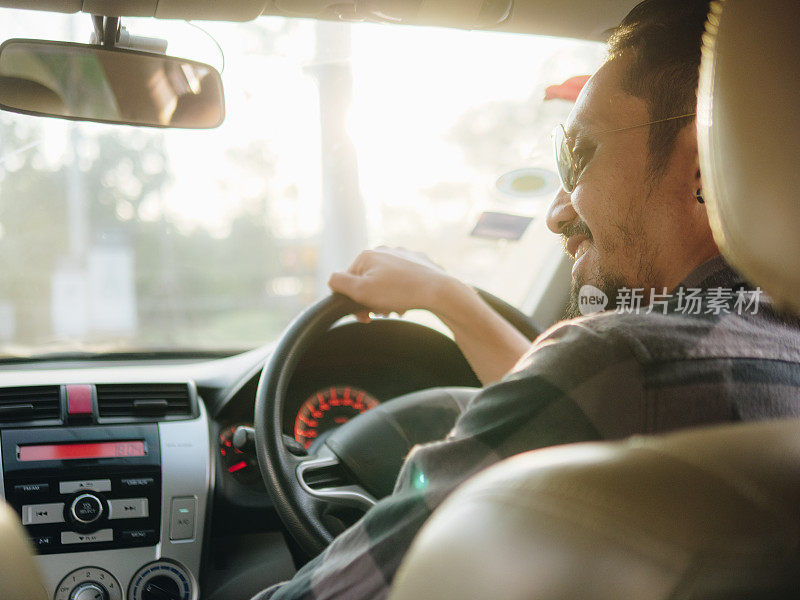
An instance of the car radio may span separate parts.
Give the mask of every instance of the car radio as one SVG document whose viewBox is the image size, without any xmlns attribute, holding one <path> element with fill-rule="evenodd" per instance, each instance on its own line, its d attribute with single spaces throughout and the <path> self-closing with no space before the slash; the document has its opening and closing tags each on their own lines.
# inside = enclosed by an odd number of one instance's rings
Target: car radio
<svg viewBox="0 0 800 600">
<path fill-rule="evenodd" d="M 0 386 L 0 496 L 16 510 L 38 555 L 37 560 L 48 600 L 152 600 L 156 598 L 197 600 L 205 525 L 213 482 L 208 416 L 192 382 L 134 382 L 100 381 L 88 384 L 83 381 L 84 371 L 64 371 L 64 384 Z"/>
<path fill-rule="evenodd" d="M 161 504 L 161 468 L 159 434 L 157 424 L 91 427 L 42 428 L 3 431 L 2 448 L 5 494 L 6 500 L 16 509 L 39 554 L 62 553 L 156 545 L 160 540 Z"/>
</svg>

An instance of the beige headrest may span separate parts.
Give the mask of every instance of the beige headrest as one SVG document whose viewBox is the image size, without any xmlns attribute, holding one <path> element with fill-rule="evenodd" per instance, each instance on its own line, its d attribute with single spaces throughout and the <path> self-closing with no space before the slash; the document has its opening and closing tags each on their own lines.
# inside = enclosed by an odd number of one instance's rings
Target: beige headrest
<svg viewBox="0 0 800 600">
<path fill-rule="evenodd" d="M 724 0 L 713 4 L 705 36 L 698 97 L 698 139 L 703 186 L 715 239 L 727 259 L 751 282 L 762 287 L 780 305 L 800 311 L 800 3 L 795 0 Z"/>
<path fill-rule="evenodd" d="M 0 597 L 4 600 L 47 600 L 48 596 L 42 584 L 39 572 L 32 553 L 32 548 L 28 542 L 26 533 L 19 521 L 17 514 L 6 504 L 0 501 Z"/>
</svg>

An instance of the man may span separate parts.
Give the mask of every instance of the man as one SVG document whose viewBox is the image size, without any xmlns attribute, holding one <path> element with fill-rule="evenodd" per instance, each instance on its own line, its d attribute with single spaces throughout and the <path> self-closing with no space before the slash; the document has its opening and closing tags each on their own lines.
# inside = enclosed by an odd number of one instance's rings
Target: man
<svg viewBox="0 0 800 600">
<path fill-rule="evenodd" d="M 438 315 L 448 326 L 486 388 L 475 396 L 446 439 L 414 448 L 403 466 L 394 491 L 288 582 L 259 598 L 339 598 L 351 600 L 385 597 L 406 549 L 431 512 L 459 483 L 497 460 L 535 448 L 586 440 L 611 439 L 708 423 L 800 414 L 800 327 L 774 313 L 722 260 L 712 238 L 703 201 L 694 120 L 701 36 L 709 3 L 703 0 L 645 0 L 630 12 L 611 38 L 609 61 L 587 82 L 556 144 L 562 188 L 547 212 L 548 227 L 564 238 L 566 251 L 574 258 L 571 310 L 577 313 L 582 286 L 591 285 L 620 309 L 558 323 L 531 346 L 468 288 L 417 255 L 387 249 L 362 253 L 346 273 L 333 274 L 329 286 L 383 314 L 424 307 Z"/>
</svg>

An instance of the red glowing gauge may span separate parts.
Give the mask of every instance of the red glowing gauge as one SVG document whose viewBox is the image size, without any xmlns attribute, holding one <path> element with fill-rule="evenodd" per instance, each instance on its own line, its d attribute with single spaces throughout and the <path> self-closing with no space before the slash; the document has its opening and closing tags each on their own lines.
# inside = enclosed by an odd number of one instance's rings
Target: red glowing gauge
<svg viewBox="0 0 800 600">
<path fill-rule="evenodd" d="M 363 390 L 349 386 L 335 386 L 318 391 L 310 396 L 301 406 L 296 417 L 294 427 L 294 437 L 296 441 L 302 444 L 307 448 L 323 433 L 345 423 L 350 419 L 378 405 L 379 401 Z"/>
</svg>

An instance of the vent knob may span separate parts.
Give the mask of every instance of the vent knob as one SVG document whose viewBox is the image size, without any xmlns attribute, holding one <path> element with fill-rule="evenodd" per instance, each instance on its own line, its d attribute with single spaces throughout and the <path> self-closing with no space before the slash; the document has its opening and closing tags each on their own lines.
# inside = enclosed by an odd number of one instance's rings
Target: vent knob
<svg viewBox="0 0 800 600">
<path fill-rule="evenodd" d="M 70 596 L 70 600 L 108 600 L 109 596 L 107 590 L 99 584 L 94 582 L 90 582 L 81 584 L 74 589 Z"/>
</svg>

